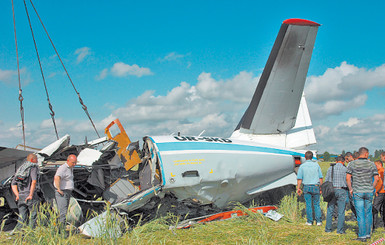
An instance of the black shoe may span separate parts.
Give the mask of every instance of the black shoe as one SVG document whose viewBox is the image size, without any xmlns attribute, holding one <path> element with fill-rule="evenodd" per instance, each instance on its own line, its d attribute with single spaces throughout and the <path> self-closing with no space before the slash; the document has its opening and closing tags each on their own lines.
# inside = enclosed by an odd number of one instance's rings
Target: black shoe
<svg viewBox="0 0 385 245">
<path fill-rule="evenodd" d="M 354 238 L 356 239 L 352 239 L 354 240 L 362 242 L 366 242 L 368 240 L 365 238 Z"/>
</svg>

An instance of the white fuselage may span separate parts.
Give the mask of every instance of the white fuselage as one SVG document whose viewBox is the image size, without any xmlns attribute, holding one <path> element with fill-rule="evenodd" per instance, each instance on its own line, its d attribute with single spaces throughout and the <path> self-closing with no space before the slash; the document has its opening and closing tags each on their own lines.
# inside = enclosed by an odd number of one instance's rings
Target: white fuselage
<svg viewBox="0 0 385 245">
<path fill-rule="evenodd" d="M 252 198 L 255 193 L 260 189 L 283 178 L 294 174 L 294 156 L 299 157 L 303 157 L 302 153 L 288 149 L 258 144 L 254 142 L 212 137 L 165 136 L 159 136 L 155 137 L 150 137 L 157 154 L 162 177 L 162 190 L 172 192 L 179 199 L 183 200 L 189 198 L 199 200 L 202 204 L 213 203 L 219 207 L 223 207 L 232 201 L 242 202 Z M 292 177 L 285 182 L 280 184 L 281 186 L 291 184 L 295 184 L 295 178 Z"/>
</svg>

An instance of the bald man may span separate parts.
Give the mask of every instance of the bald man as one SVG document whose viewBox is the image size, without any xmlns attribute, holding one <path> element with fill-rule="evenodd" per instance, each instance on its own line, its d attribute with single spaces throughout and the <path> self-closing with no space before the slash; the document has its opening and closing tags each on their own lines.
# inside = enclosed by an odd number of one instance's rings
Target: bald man
<svg viewBox="0 0 385 245">
<path fill-rule="evenodd" d="M 14 230 L 15 231 L 19 230 L 22 226 L 26 224 L 29 211 L 29 218 L 30 216 L 29 224 L 33 229 L 36 224 L 37 210 L 39 202 L 39 199 L 36 193 L 36 188 L 38 177 L 38 171 L 37 157 L 33 154 L 29 154 L 26 159 L 23 163 L 18 169 L 11 183 L 11 188 L 15 196 L 16 201 L 18 206 L 19 217 L 18 222 Z"/>
<path fill-rule="evenodd" d="M 71 195 L 74 188 L 73 172 L 73 168 L 77 162 L 77 157 L 72 154 L 67 157 L 67 162 L 59 167 L 54 177 L 54 185 L 56 190 L 55 193 L 55 197 L 59 211 L 59 225 L 60 225 L 59 229 L 61 230 L 65 228 L 66 216 L 68 208 Z"/>
</svg>

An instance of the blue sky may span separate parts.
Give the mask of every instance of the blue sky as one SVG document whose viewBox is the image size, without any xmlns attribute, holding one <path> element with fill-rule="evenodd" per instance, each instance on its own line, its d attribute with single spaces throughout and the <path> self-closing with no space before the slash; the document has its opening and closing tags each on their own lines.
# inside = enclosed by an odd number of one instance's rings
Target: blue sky
<svg viewBox="0 0 385 245">
<path fill-rule="evenodd" d="M 34 3 L 94 121 L 101 134 L 111 120 L 119 117 L 133 141 L 145 135 L 166 134 L 179 131 L 185 134 L 196 135 L 205 130 L 205 134 L 226 137 L 232 133 L 249 102 L 272 47 L 282 21 L 291 18 L 302 18 L 321 23 L 318 33 L 305 89 L 318 143 L 314 148 L 322 152 L 326 151 L 338 153 L 343 150 L 353 151 L 364 145 L 372 151 L 383 148 L 382 138 L 385 132 L 385 50 L 383 46 L 385 39 L 384 1 L 325 1 L 320 2 L 298 1 L 277 1 L 272 2 L 244 1 L 77 1 L 69 0 L 64 2 L 43 0 Z M 25 118 L 27 125 L 27 146 L 43 147 L 55 139 L 38 64 L 22 0 L 14 0 L 25 111 Z M 58 126 L 59 135 L 70 134 L 73 144 L 81 144 L 86 135 L 90 140 L 96 137 L 63 70 L 30 5 L 27 1 L 48 87 Z M 13 147 L 22 142 L 20 123 L 17 76 L 11 0 L 0 2 L 0 146 Z"/>
</svg>

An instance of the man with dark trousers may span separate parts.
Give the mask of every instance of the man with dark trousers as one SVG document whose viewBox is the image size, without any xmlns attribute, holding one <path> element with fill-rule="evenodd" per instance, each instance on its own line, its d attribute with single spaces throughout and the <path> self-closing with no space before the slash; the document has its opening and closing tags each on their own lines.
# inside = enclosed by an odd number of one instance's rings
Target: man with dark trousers
<svg viewBox="0 0 385 245">
<path fill-rule="evenodd" d="M 333 183 L 335 197 L 328 203 L 327 210 L 325 232 L 332 232 L 332 217 L 335 209 L 337 208 L 338 212 L 338 216 L 337 231 L 338 234 L 345 234 L 344 228 L 345 218 L 345 206 L 347 198 L 347 192 L 346 173 L 347 169 L 344 164 L 345 160 L 343 156 L 338 156 L 335 164 L 331 165 L 328 170 L 324 181 L 329 181 Z"/>
<path fill-rule="evenodd" d="M 29 211 L 29 224 L 34 228 L 36 224 L 37 212 L 39 201 L 36 191 L 38 176 L 39 171 L 37 161 L 37 156 L 31 153 L 27 157 L 26 161 L 19 167 L 11 183 L 11 188 L 15 196 L 15 200 L 17 201 L 19 216 L 18 222 L 14 230 L 15 231 L 19 230 L 27 221 L 28 213 Z"/>
</svg>

